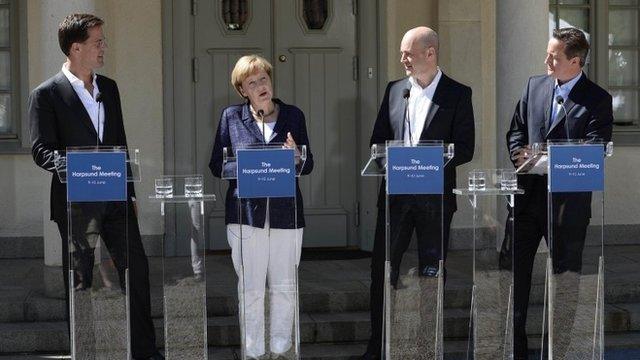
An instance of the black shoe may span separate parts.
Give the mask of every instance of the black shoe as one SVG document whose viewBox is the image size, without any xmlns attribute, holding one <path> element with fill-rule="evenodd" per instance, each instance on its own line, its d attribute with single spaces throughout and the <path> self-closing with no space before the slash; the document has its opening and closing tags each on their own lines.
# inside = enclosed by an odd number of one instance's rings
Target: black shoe
<svg viewBox="0 0 640 360">
<path fill-rule="evenodd" d="M 361 360 L 379 360 L 380 358 L 380 356 L 376 354 L 372 354 L 368 352 L 366 352 L 366 353 L 362 355 Z"/>
<path fill-rule="evenodd" d="M 158 352 L 155 353 L 155 354 L 149 357 L 136 357 L 135 360 L 164 360 L 165 358 L 163 355 Z"/>
<path fill-rule="evenodd" d="M 438 275 L 439 270 L 438 267 L 428 265 L 424 267 L 420 273 L 420 276 L 425 277 L 438 277 L 439 273 Z"/>
</svg>

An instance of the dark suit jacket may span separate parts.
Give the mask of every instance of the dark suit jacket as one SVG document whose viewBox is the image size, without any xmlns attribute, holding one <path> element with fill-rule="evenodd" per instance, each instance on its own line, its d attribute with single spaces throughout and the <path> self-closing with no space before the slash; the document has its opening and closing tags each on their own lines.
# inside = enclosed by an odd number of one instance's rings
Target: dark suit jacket
<svg viewBox="0 0 640 360">
<path fill-rule="evenodd" d="M 445 168 L 444 177 L 444 205 L 447 211 L 456 211 L 456 199 L 452 191 L 456 185 L 456 167 L 472 160 L 474 152 L 475 138 L 474 116 L 472 105 L 472 89 L 450 78 L 443 73 L 437 86 L 434 95 L 421 136 L 419 140 L 441 140 L 445 143 L 455 143 L 455 156 Z M 408 77 L 388 84 L 376 121 L 369 145 L 384 143 L 388 140 L 402 140 L 404 132 L 405 101 L 403 97 L 403 90 L 411 87 Z M 384 206 L 385 183 L 381 187 L 378 202 L 379 207 Z M 437 197 L 429 196 L 424 196 L 427 201 Z"/>
<path fill-rule="evenodd" d="M 588 79 L 583 73 L 569 94 L 564 104 L 567 114 L 561 110 L 553 125 L 549 129 L 549 121 L 553 99 L 553 91 L 556 81 L 551 77 L 546 75 L 534 76 L 529 79 L 522 96 L 516 107 L 507 136 L 507 143 L 510 154 L 526 145 L 553 140 L 577 139 L 609 141 L 611 139 L 613 119 L 611 95 L 599 86 Z M 591 193 L 568 193 L 554 195 L 554 206 L 565 206 L 564 213 L 570 214 L 584 218 L 590 216 Z M 534 191 L 540 191 L 541 186 L 535 186 L 540 183 L 540 175 L 525 175 L 519 177 L 520 186 L 525 190 L 525 194 L 517 197 L 515 210 L 516 214 L 522 211 L 534 195 Z"/>
<path fill-rule="evenodd" d="M 36 164 L 44 169 L 53 173 L 51 188 L 51 219 L 55 221 L 66 221 L 66 185 L 61 183 L 55 171 L 53 150 L 64 153 L 67 147 L 78 146 L 96 146 L 97 134 L 89 116 L 80 99 L 63 73 L 60 72 L 31 91 L 28 103 L 28 111 L 33 158 Z M 123 122 L 119 92 L 115 81 L 106 77 L 98 75 L 96 81 L 102 95 L 105 117 L 102 146 L 127 146 L 126 137 Z M 128 190 L 129 196 L 135 196 L 132 183 L 128 183 Z"/>
<path fill-rule="evenodd" d="M 235 151 L 240 145 L 263 144 L 263 136 L 257 124 L 250 111 L 249 103 L 239 105 L 232 105 L 223 110 L 217 131 L 209 167 L 215 177 L 221 177 L 223 168 L 223 148 L 226 147 Z M 284 143 L 289 131 L 297 145 L 307 145 L 307 158 L 301 173 L 305 175 L 310 173 L 314 167 L 313 157 L 309 144 L 304 115 L 301 110 L 294 106 L 286 104 L 277 99 L 273 99 L 279 106 L 279 114 L 274 130 L 275 134 L 270 143 Z M 302 196 L 296 179 L 296 205 L 292 198 L 269 198 L 269 211 L 270 227 L 284 229 L 301 228 L 305 226 Z M 260 228 L 264 227 L 267 203 L 267 198 L 242 199 L 242 224 L 249 225 Z M 226 195 L 225 208 L 225 224 L 239 224 L 238 215 L 238 200 L 237 181 L 232 179 Z"/>
</svg>

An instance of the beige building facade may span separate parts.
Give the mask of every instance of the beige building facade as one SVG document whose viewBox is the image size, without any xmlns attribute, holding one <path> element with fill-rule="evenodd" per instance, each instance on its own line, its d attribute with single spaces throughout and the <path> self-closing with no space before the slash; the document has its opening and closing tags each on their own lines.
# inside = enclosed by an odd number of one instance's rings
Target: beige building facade
<svg viewBox="0 0 640 360">
<path fill-rule="evenodd" d="M 500 168 L 508 165 L 505 136 L 515 105 L 527 78 L 544 71 L 544 60 L 549 31 L 549 2 L 545 0 L 446 0 L 398 0 L 354 1 L 356 6 L 358 63 L 357 136 L 356 167 L 361 167 L 368 157 L 368 140 L 386 82 L 404 76 L 399 61 L 399 43 L 404 32 L 413 26 L 428 25 L 441 35 L 440 66 L 444 72 L 473 89 L 473 101 L 476 123 L 476 153 L 473 161 L 458 170 L 458 185 L 466 184 L 466 172 L 475 168 Z M 156 206 L 144 198 L 153 191 L 153 179 L 177 167 L 170 162 L 176 147 L 191 145 L 174 141 L 172 128 L 190 122 L 189 114 L 177 113 L 174 98 L 178 82 L 189 83 L 192 70 L 188 65 L 181 69 L 176 51 L 189 58 L 181 44 L 191 42 L 188 1 L 150 0 L 30 0 L 19 3 L 17 20 L 26 33 L 19 59 L 24 85 L 19 94 L 26 94 L 40 83 L 59 71 L 64 59 L 57 42 L 57 24 L 70 12 L 92 12 L 104 19 L 108 47 L 105 67 L 100 73 L 117 80 L 121 94 L 129 147 L 141 149 L 143 181 L 137 185 L 142 232 L 151 254 L 158 254 L 153 245 L 164 230 Z M 30 155 L 28 139 L 20 139 L 23 147 L 0 152 L 0 241 L 7 250 L 0 251 L 3 257 L 44 256 L 46 266 L 60 266 L 60 248 L 58 230 L 49 220 L 48 205 L 50 175 L 35 166 Z M 637 242 L 640 226 L 640 198 L 637 184 L 640 180 L 638 145 L 617 146 L 607 165 L 605 221 L 612 242 Z M 371 179 L 360 179 L 358 168 L 349 170 L 357 180 L 358 221 L 353 223 L 355 236 L 348 241 L 348 247 L 371 249 L 375 222 L 375 196 L 378 182 Z M 471 226 L 471 215 L 467 205 L 455 215 L 453 226 L 462 233 Z M 26 112 L 22 107 L 19 121 L 25 125 Z"/>
</svg>

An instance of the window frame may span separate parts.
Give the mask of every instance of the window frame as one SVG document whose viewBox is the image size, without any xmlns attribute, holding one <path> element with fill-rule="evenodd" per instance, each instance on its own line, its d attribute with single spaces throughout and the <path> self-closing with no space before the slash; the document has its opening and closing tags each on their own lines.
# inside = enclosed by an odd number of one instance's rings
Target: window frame
<svg viewBox="0 0 640 360">
<path fill-rule="evenodd" d="M 560 8 L 579 9 L 589 9 L 589 17 L 588 21 L 591 33 L 590 44 L 591 46 L 588 76 L 610 93 L 609 78 L 609 59 L 608 55 L 609 51 L 608 35 L 609 29 L 609 0 L 588 0 L 588 4 L 562 4 L 557 0 L 549 0 L 549 12 L 555 9 L 555 15 L 554 20 L 556 28 L 558 27 L 559 11 Z M 637 126 L 632 129 L 626 129 L 614 126 L 613 131 L 612 139 L 615 145 L 640 145 L 640 82 L 636 87 L 638 91 L 637 105 L 639 110 L 636 121 Z M 639 31 L 637 42 L 639 52 L 637 66 L 640 66 L 640 33 Z M 640 30 L 640 7 L 638 7 L 639 11 L 638 24 Z M 640 68 L 639 67 L 638 72 L 640 77 Z"/>
<path fill-rule="evenodd" d="M 592 0 L 587 0 L 589 4 L 562 4 L 557 0 L 550 0 L 549 7 L 551 12 L 551 7 L 555 8 L 554 15 L 555 29 L 559 29 L 559 9 L 566 9 L 574 10 L 583 9 L 587 9 L 589 12 L 589 18 L 588 20 L 590 36 L 590 46 L 591 50 L 588 59 L 589 70 L 587 76 L 591 79 L 595 79 L 597 72 L 596 67 L 599 62 L 597 58 L 593 61 L 594 54 L 597 54 L 597 48 L 600 41 L 597 37 L 598 32 L 597 31 L 595 17 L 592 15 L 596 13 L 595 5 Z"/>
<path fill-rule="evenodd" d="M 640 145 L 640 77 L 636 86 L 613 86 L 615 90 L 623 90 L 626 88 L 632 88 L 637 91 L 636 105 L 638 109 L 637 117 L 635 120 L 635 126 L 631 129 L 626 129 L 622 127 L 614 128 L 613 138 L 614 144 L 625 145 Z M 610 49 L 607 36 L 606 42 L 607 46 L 602 50 L 598 61 L 605 61 L 607 65 L 603 67 L 602 77 L 597 80 L 602 80 L 602 84 L 606 84 L 606 90 L 611 91 L 609 84 L 609 69 L 608 64 L 609 60 L 608 55 Z M 603 6 L 596 21 L 602 22 L 605 35 L 608 35 L 609 26 L 609 12 L 610 8 L 608 0 L 601 2 Z M 638 57 L 636 60 L 636 66 L 640 67 L 640 33 L 637 34 L 635 49 L 638 51 Z M 634 6 L 614 5 L 621 8 L 629 8 L 634 7 L 638 12 L 638 25 L 640 30 L 640 4 Z M 614 46 L 614 48 L 623 48 L 626 46 Z M 640 74 L 640 68 L 639 68 L 635 70 Z"/>
<path fill-rule="evenodd" d="M 11 94 L 11 119 L 13 131 L 11 134 L 0 134 L 0 154 L 21 154 L 30 152 L 30 145 L 28 121 L 26 109 L 27 107 L 28 89 L 27 38 L 27 5 L 25 1 L 9 0 L 10 18 L 10 58 L 11 86 L 10 90 Z"/>
</svg>

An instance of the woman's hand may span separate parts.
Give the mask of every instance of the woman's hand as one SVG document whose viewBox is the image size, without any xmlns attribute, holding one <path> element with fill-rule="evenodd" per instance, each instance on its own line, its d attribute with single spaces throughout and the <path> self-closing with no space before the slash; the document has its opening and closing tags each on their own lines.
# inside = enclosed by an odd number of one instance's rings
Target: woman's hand
<svg viewBox="0 0 640 360">
<path fill-rule="evenodd" d="M 285 149 L 286 148 L 294 149 L 295 153 L 295 162 L 297 166 L 300 162 L 300 153 L 294 140 L 290 132 L 288 132 L 287 135 L 286 141 L 284 145 Z"/>
</svg>

